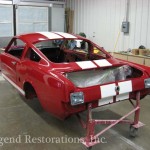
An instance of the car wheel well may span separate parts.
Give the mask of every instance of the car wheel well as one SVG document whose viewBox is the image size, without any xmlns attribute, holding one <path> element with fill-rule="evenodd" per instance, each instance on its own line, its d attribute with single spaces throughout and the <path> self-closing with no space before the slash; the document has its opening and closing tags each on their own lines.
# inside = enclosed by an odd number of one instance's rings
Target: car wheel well
<svg viewBox="0 0 150 150">
<path fill-rule="evenodd" d="M 37 95 L 34 88 L 33 87 L 29 82 L 25 82 L 24 85 L 25 97 L 28 99 L 32 99 L 37 97 Z"/>
</svg>

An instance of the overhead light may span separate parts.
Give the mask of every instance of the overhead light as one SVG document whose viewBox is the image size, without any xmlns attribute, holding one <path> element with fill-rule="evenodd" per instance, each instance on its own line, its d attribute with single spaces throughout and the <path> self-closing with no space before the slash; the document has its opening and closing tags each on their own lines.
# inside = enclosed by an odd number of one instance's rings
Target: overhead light
<svg viewBox="0 0 150 150">
<path fill-rule="evenodd" d="M 53 7 L 53 6 L 52 2 L 50 5 L 49 3 L 49 7 Z"/>
</svg>

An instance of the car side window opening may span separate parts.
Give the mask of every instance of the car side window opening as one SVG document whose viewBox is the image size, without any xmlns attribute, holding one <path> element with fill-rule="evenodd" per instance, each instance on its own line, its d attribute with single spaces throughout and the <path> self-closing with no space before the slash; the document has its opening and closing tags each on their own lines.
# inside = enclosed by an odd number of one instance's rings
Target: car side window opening
<svg viewBox="0 0 150 150">
<path fill-rule="evenodd" d="M 38 62 L 42 59 L 41 58 L 32 48 L 29 48 L 27 51 L 26 56 L 25 54 L 25 58 L 32 60 L 30 61 Z"/>
<path fill-rule="evenodd" d="M 26 45 L 22 40 L 18 39 L 14 39 L 6 53 L 8 53 L 14 56 L 14 57 L 21 58 L 23 51 Z"/>
</svg>

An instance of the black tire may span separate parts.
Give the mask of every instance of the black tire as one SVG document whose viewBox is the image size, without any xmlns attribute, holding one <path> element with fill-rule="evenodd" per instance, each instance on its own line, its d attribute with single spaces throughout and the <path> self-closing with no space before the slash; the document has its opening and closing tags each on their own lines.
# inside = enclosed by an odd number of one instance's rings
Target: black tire
<svg viewBox="0 0 150 150">
<path fill-rule="evenodd" d="M 92 146 L 90 147 L 88 147 L 87 150 L 92 150 Z"/>
<path fill-rule="evenodd" d="M 138 132 L 138 128 L 136 128 L 131 125 L 130 126 L 130 132 L 129 133 L 131 137 L 135 138 L 137 136 Z"/>
</svg>

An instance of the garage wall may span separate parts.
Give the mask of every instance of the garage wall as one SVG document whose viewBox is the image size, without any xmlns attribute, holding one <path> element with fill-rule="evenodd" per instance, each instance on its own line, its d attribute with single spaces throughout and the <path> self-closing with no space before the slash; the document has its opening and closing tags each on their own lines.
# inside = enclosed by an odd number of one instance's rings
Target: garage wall
<svg viewBox="0 0 150 150">
<path fill-rule="evenodd" d="M 119 51 L 126 50 L 129 48 L 136 48 L 142 45 L 147 46 L 145 47 L 150 48 L 150 1 L 148 0 L 128 0 L 130 1 L 129 6 L 129 14 L 128 19 L 130 23 L 130 29 L 129 34 L 125 34 L 121 32 L 121 26 L 122 22 L 125 18 L 126 14 L 126 0 L 67 0 L 67 7 L 69 7 L 74 10 L 74 32 L 77 33 L 81 32 L 85 32 L 88 38 L 89 38 L 109 51 L 114 51 L 115 44 L 118 37 L 118 43 L 115 51 Z"/>
<path fill-rule="evenodd" d="M 64 32 L 65 28 L 64 25 L 65 27 L 65 10 L 63 5 L 55 5 L 55 7 L 52 7 L 51 10 L 51 26 L 50 31 Z"/>
</svg>

